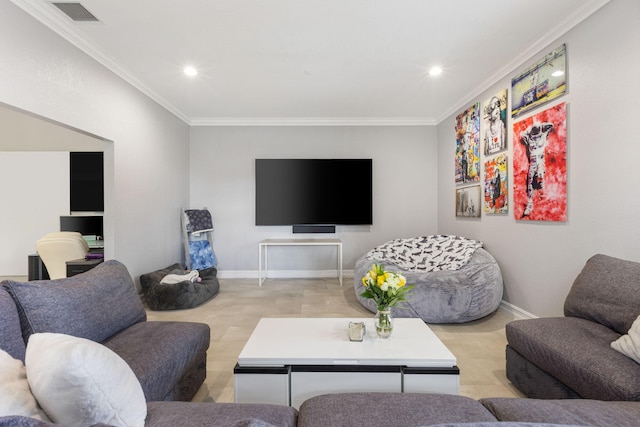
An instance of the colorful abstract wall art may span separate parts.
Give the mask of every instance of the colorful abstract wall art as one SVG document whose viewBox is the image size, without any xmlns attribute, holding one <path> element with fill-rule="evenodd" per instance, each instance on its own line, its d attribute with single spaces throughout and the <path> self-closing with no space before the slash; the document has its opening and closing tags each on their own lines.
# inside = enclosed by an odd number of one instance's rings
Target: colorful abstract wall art
<svg viewBox="0 0 640 427">
<path fill-rule="evenodd" d="M 483 133 L 484 155 L 492 155 L 507 149 L 507 135 L 506 131 L 507 121 L 507 89 L 504 89 L 484 102 L 482 110 L 483 112 Z"/>
<path fill-rule="evenodd" d="M 485 161 L 484 166 L 485 170 L 484 177 L 484 212 L 487 214 L 508 214 L 508 179 L 507 158 L 506 154 L 501 154 Z"/>
<path fill-rule="evenodd" d="M 480 181 L 480 103 L 476 103 L 461 113 L 456 117 L 455 131 L 456 135 L 455 172 L 455 180 L 456 184 L 461 184 Z"/>
<path fill-rule="evenodd" d="M 562 103 L 513 124 L 513 177 L 514 181 L 513 190 L 514 203 L 513 210 L 515 218 L 519 220 L 566 221 L 567 216 L 566 129 L 566 103 Z"/>
<path fill-rule="evenodd" d="M 516 117 L 538 106 L 561 96 L 566 92 L 566 43 L 556 49 L 512 79 L 512 88 L 511 92 L 512 100 L 511 106 L 512 110 L 512 117 Z"/>
</svg>

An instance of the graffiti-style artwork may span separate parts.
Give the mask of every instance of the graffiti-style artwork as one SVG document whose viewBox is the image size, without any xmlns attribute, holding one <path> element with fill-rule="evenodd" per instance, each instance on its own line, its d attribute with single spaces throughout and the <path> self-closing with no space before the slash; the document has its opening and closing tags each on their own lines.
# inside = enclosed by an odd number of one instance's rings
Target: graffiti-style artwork
<svg viewBox="0 0 640 427">
<path fill-rule="evenodd" d="M 484 212 L 487 214 L 508 214 L 508 185 L 507 162 L 507 158 L 506 154 L 501 154 L 484 162 L 485 171 L 484 176 Z"/>
<path fill-rule="evenodd" d="M 566 90 L 566 45 L 564 44 L 556 49 L 512 79 L 512 88 L 511 92 L 512 102 L 512 117 L 516 117 L 540 105 L 563 95 Z"/>
<path fill-rule="evenodd" d="M 470 186 L 456 189 L 456 217 L 466 217 L 479 218 L 481 215 L 481 189 L 480 185 Z"/>
<path fill-rule="evenodd" d="M 460 184 L 480 181 L 480 104 L 477 103 L 461 113 L 456 117 L 455 129 L 456 133 L 455 175 L 455 183 Z"/>
<path fill-rule="evenodd" d="M 506 132 L 507 120 L 507 89 L 504 89 L 484 102 L 482 110 L 483 112 L 483 133 L 484 155 L 492 155 L 498 153 L 507 149 L 507 136 Z"/>
<path fill-rule="evenodd" d="M 519 220 L 567 221 L 566 148 L 566 103 L 561 103 L 528 118 L 513 124 L 513 155 L 514 203 L 513 210 L 515 218 Z"/>
</svg>

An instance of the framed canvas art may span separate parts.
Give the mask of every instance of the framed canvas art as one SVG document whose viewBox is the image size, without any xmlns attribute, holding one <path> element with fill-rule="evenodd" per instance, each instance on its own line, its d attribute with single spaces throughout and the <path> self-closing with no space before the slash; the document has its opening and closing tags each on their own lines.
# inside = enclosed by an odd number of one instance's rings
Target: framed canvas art
<svg viewBox="0 0 640 427">
<path fill-rule="evenodd" d="M 455 180 L 456 184 L 461 184 L 480 181 L 480 104 L 476 103 L 461 113 L 456 118 L 455 130 L 456 135 L 455 172 Z"/>
<path fill-rule="evenodd" d="M 512 117 L 516 117 L 538 106 L 561 96 L 566 92 L 566 44 L 564 44 L 548 54 L 543 58 L 513 78 L 511 83 L 512 111 Z"/>
<path fill-rule="evenodd" d="M 483 133 L 484 155 L 491 155 L 507 150 L 507 136 L 506 132 L 507 120 L 507 89 L 504 89 L 490 98 L 483 103 Z"/>
<path fill-rule="evenodd" d="M 523 120 L 513 124 L 513 155 L 514 203 L 513 210 L 515 218 L 519 220 L 567 221 L 567 180 L 566 167 L 567 163 L 566 136 L 566 103 L 561 103 Z"/>
<path fill-rule="evenodd" d="M 485 161 L 484 166 L 485 170 L 484 177 L 484 212 L 487 214 L 508 214 L 508 191 L 507 154 L 500 154 Z"/>
<path fill-rule="evenodd" d="M 479 218 L 481 215 L 481 189 L 480 185 L 472 185 L 474 186 L 465 187 L 456 189 L 456 217 L 468 217 Z"/>
</svg>

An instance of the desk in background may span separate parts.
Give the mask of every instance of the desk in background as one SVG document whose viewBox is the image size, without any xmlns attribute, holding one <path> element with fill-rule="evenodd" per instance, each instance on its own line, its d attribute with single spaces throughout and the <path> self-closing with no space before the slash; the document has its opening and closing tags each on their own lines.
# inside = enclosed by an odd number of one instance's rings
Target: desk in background
<svg viewBox="0 0 640 427">
<path fill-rule="evenodd" d="M 49 280 L 50 278 L 47 270 L 39 255 L 33 254 L 28 256 L 28 281 L 37 280 Z M 66 262 L 67 270 L 67 278 L 87 271 L 104 261 L 104 259 L 92 259 L 88 260 L 81 258 L 83 259 L 72 260 Z"/>
</svg>

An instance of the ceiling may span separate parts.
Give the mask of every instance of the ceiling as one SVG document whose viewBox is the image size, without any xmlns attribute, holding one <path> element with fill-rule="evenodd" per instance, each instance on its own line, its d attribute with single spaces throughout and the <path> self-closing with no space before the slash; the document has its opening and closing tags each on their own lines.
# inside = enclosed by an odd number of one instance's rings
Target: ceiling
<svg viewBox="0 0 640 427">
<path fill-rule="evenodd" d="M 16 4 L 138 88 L 190 125 L 311 124 L 436 124 L 474 99 L 489 86 L 515 70 L 540 50 L 608 2 L 603 0 L 224 0 L 80 0 L 81 5 L 97 18 L 99 22 L 75 22 L 53 5 L 51 0 L 11 0 Z M 192 65 L 200 71 L 196 77 L 190 78 L 181 73 L 184 65 Z M 426 71 L 436 64 L 445 70 L 439 77 L 430 77 Z"/>
</svg>

